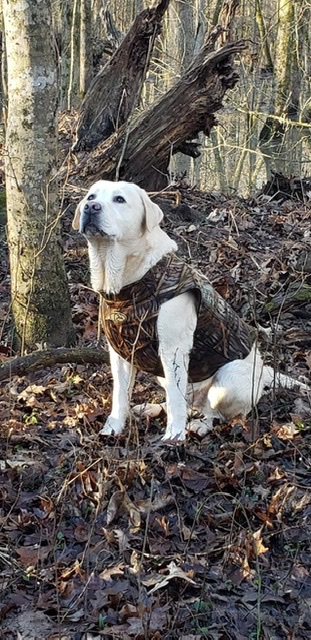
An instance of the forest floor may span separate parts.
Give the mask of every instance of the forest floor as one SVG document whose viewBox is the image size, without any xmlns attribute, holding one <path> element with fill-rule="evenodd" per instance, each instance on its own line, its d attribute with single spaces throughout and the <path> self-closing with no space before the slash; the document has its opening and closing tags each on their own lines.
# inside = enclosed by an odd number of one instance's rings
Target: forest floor
<svg viewBox="0 0 311 640">
<path fill-rule="evenodd" d="M 14 378 L 1 386 L 0 527 L 0 638 L 48 640 L 146 639 L 221 640 L 305 640 L 311 637 L 311 472 L 311 420 L 310 397 L 296 389 L 263 397 L 255 414 L 245 421 L 219 426 L 202 439 L 190 435 L 183 447 L 162 446 L 164 420 L 132 419 L 128 430 L 116 441 L 102 442 L 97 435 L 110 407 L 111 375 L 108 367 L 91 365 L 65 365 Z M 311 261 L 310 206 L 290 200 L 276 201 L 264 196 L 249 200 L 208 193 L 181 187 L 181 206 L 170 195 L 159 201 L 166 213 L 166 230 L 176 238 L 183 256 L 209 276 L 218 290 L 248 322 L 273 329 L 266 346 L 268 358 L 294 377 L 311 378 Z M 90 290 L 85 240 L 71 231 L 69 210 L 64 217 L 64 247 L 72 301 L 73 317 L 80 345 L 95 346 L 97 337 L 97 296 Z M 9 276 L 4 232 L 0 244 L 0 280 L 2 339 L 0 348 L 3 361 L 9 356 Z M 134 404 L 163 397 L 153 378 L 139 373 L 134 391 Z"/>
</svg>

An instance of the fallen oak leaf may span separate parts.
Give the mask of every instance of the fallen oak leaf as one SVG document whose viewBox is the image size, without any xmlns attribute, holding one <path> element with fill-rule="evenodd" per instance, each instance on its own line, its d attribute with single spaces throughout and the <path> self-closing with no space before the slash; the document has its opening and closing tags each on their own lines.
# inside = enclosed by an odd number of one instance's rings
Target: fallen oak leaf
<svg viewBox="0 0 311 640">
<path fill-rule="evenodd" d="M 196 582 L 185 573 L 182 569 L 178 567 L 174 561 L 171 561 L 168 566 L 169 574 L 163 577 L 161 575 L 161 580 L 148 592 L 148 596 L 149 595 L 159 589 L 164 587 L 168 585 L 169 581 L 175 578 L 182 579 L 196 586 Z"/>
<path fill-rule="evenodd" d="M 103 580 L 108 581 L 110 580 L 112 576 L 119 575 L 124 575 L 124 567 L 125 567 L 124 563 L 119 563 L 117 564 L 107 568 L 99 574 L 99 577 Z"/>
<path fill-rule="evenodd" d="M 51 548 L 47 546 L 46 547 L 36 545 L 32 546 L 25 546 L 17 548 L 16 549 L 22 563 L 26 567 L 35 567 L 38 563 L 43 561 L 47 557 L 50 552 Z"/>
<path fill-rule="evenodd" d="M 267 547 L 263 544 L 262 537 L 262 527 L 261 527 L 256 531 L 251 534 L 256 555 L 260 555 L 269 551 L 269 547 Z"/>
</svg>

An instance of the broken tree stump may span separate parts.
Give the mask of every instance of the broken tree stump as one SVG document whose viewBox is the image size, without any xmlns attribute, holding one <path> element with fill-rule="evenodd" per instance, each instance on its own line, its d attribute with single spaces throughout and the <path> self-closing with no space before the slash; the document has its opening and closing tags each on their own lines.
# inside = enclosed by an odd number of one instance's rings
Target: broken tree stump
<svg viewBox="0 0 311 640">
<path fill-rule="evenodd" d="M 168 185 L 168 167 L 172 153 L 183 151 L 196 158 L 199 154 L 197 143 L 192 141 L 201 131 L 208 136 L 211 129 L 216 123 L 215 113 L 222 107 L 222 101 L 227 90 L 234 87 L 238 80 L 238 75 L 232 65 L 232 56 L 247 48 L 245 40 L 229 43 L 215 51 L 215 43 L 222 31 L 219 27 L 211 33 L 207 41 L 195 58 L 189 68 L 178 82 L 146 111 L 129 120 L 105 141 L 101 143 L 77 164 L 74 171 L 84 182 L 86 186 L 98 179 L 123 179 L 133 181 L 149 190 L 158 190 Z"/>
<path fill-rule="evenodd" d="M 170 0 L 161 0 L 157 6 L 143 10 L 135 19 L 132 26 L 111 59 L 94 79 L 81 105 L 76 135 L 77 139 L 73 148 L 75 152 L 93 149 L 99 143 L 108 138 L 126 121 L 137 104 L 153 50 L 154 42 L 161 29 L 161 22 Z"/>
</svg>

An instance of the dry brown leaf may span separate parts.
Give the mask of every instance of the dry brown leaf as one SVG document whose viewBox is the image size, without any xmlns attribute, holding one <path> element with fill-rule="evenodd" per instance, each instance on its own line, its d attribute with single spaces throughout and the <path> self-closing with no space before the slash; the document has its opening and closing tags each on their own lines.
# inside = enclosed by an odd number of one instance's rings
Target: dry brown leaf
<svg viewBox="0 0 311 640">
<path fill-rule="evenodd" d="M 124 575 L 124 563 L 119 563 L 117 564 L 107 568 L 99 574 L 100 578 L 107 581 L 113 576 L 118 575 Z"/>
<path fill-rule="evenodd" d="M 299 429 L 297 427 L 294 423 L 295 422 L 291 422 L 284 424 L 280 425 L 276 423 L 273 423 L 272 428 L 273 432 L 279 439 L 284 440 L 292 440 L 297 433 L 299 433 Z"/>
<path fill-rule="evenodd" d="M 263 544 L 262 539 L 262 527 L 261 527 L 256 531 L 251 534 L 253 539 L 254 547 L 255 547 L 256 555 L 259 555 L 265 553 L 269 550 L 269 547 L 267 547 Z"/>
<path fill-rule="evenodd" d="M 40 562 L 46 558 L 50 552 L 51 548 L 49 547 L 40 546 L 34 545 L 36 546 L 25 546 L 17 548 L 16 549 L 22 563 L 26 567 L 34 567 Z"/>
<path fill-rule="evenodd" d="M 168 584 L 171 579 L 176 578 L 182 579 L 194 585 L 196 585 L 195 581 L 190 578 L 183 570 L 176 565 L 172 560 L 168 566 L 169 574 L 161 578 L 159 582 L 148 592 L 148 596 L 149 595 L 159 589 L 164 587 Z"/>
<path fill-rule="evenodd" d="M 107 508 L 107 525 L 110 525 L 116 517 L 122 505 L 124 500 L 124 496 L 125 492 L 122 490 L 116 490 L 111 497 Z"/>
<path fill-rule="evenodd" d="M 127 493 L 128 492 L 124 492 L 124 497 L 123 504 L 122 506 L 126 509 L 129 514 L 130 518 L 132 524 L 135 529 L 139 529 L 139 528 L 141 524 L 141 515 L 139 510 L 130 499 Z"/>
<path fill-rule="evenodd" d="M 120 554 L 123 554 L 125 550 L 130 548 L 129 539 L 129 538 L 126 534 L 122 529 L 114 529 L 113 531 L 118 541 Z"/>
<path fill-rule="evenodd" d="M 210 480 L 208 476 L 197 471 L 189 467 L 181 466 L 180 469 L 180 475 L 182 480 L 186 487 L 190 489 L 196 493 L 203 491 L 209 484 Z"/>
<path fill-rule="evenodd" d="M 37 395 L 42 395 L 46 392 L 46 388 L 45 386 L 33 384 L 28 386 L 21 392 L 19 394 L 17 399 L 26 401 L 29 400 L 29 397 Z"/>
</svg>

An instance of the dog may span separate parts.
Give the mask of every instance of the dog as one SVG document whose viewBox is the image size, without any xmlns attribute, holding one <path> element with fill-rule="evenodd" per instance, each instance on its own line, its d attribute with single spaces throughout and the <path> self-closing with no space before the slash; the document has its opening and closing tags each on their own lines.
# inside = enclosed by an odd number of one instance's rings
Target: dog
<svg viewBox="0 0 311 640">
<path fill-rule="evenodd" d="M 72 226 L 87 238 L 92 288 L 103 296 L 103 324 L 108 340 L 113 381 L 112 410 L 99 434 L 105 436 L 120 435 L 129 415 L 131 397 L 136 371 L 140 369 L 156 374 L 166 393 L 166 403 L 161 405 L 147 404 L 136 407 L 134 412 L 149 416 L 157 416 L 163 408 L 167 414 L 167 427 L 162 441 L 179 443 L 185 440 L 187 428 L 203 436 L 212 428 L 214 418 L 226 423 L 239 416 L 246 417 L 255 406 L 266 388 L 274 385 L 307 387 L 287 376 L 276 373 L 271 367 L 264 365 L 254 333 L 215 291 L 204 276 L 192 270 L 176 257 L 177 245 L 160 226 L 163 214 L 158 205 L 152 202 L 145 191 L 133 183 L 98 180 L 89 190 L 77 207 Z M 188 404 L 201 417 L 190 421 L 188 425 Z M 205 301 L 205 316 L 201 317 L 202 295 Z"/>
</svg>

